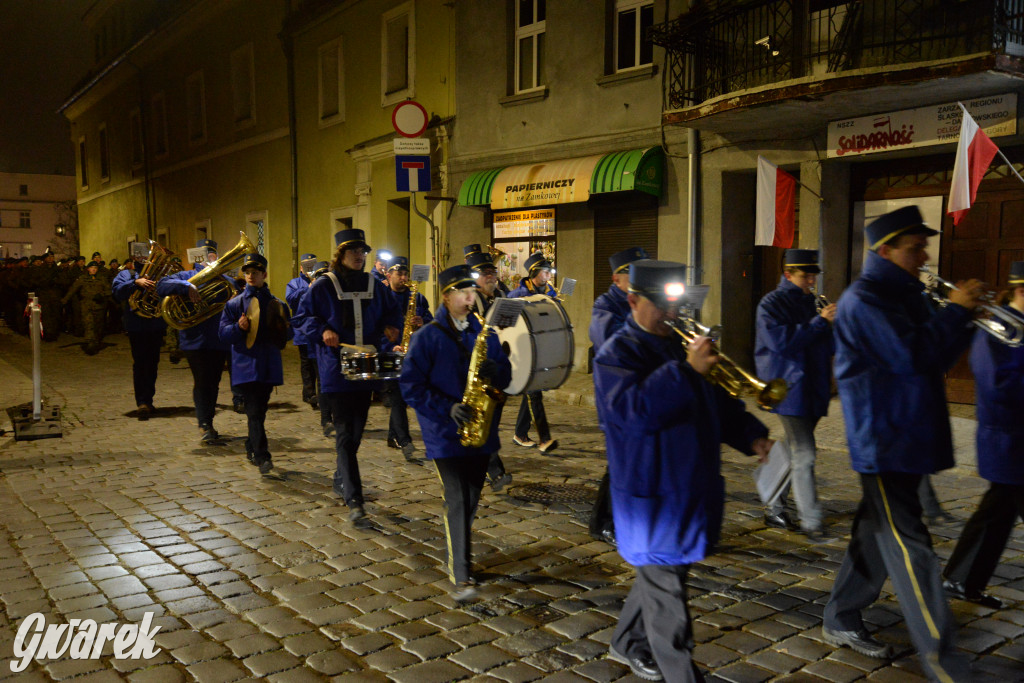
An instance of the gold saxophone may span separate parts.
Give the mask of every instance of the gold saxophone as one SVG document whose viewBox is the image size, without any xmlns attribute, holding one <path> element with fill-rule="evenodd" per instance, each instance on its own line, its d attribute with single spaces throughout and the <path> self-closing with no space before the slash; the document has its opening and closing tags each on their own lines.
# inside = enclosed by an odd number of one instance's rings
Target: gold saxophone
<svg viewBox="0 0 1024 683">
<path fill-rule="evenodd" d="M 490 385 L 478 375 L 479 368 L 487 357 L 487 337 L 494 330 L 484 322 L 482 317 L 474 313 L 483 326 L 476 339 L 470 360 L 466 386 L 461 402 L 469 406 L 472 412 L 472 418 L 459 426 L 458 433 L 462 446 L 480 448 L 487 442 L 494 414 L 497 408 L 505 402 L 506 396 L 501 390 Z"/>
<path fill-rule="evenodd" d="M 166 276 L 180 271 L 181 267 L 176 263 L 172 262 L 173 252 L 151 240 L 149 254 L 144 266 L 138 276 L 156 282 Z M 160 317 L 160 298 L 154 289 L 137 289 L 130 296 L 128 300 L 130 309 L 137 315 L 144 318 L 155 318 Z"/>
<path fill-rule="evenodd" d="M 257 249 L 244 233 L 240 232 L 240 240 L 235 246 L 216 261 L 189 279 L 188 282 L 198 289 L 200 296 L 199 303 L 193 303 L 188 296 L 176 295 L 167 296 L 162 300 L 160 313 L 169 326 L 178 330 L 187 329 L 221 312 L 228 300 L 236 293 L 231 283 L 224 279 L 224 274 L 240 264 L 245 254 L 256 253 Z"/>
<path fill-rule="evenodd" d="M 413 331 L 412 326 L 412 320 L 416 313 L 416 303 L 418 288 L 418 281 L 412 281 L 409 285 L 410 296 L 406 312 L 400 345 L 405 352 L 408 352 L 409 345 Z"/>
</svg>

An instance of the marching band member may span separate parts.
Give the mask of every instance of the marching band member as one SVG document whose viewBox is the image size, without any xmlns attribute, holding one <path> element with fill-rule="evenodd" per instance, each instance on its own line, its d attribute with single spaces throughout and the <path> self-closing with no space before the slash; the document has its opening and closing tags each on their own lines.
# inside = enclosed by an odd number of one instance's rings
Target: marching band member
<svg viewBox="0 0 1024 683">
<path fill-rule="evenodd" d="M 597 298 L 593 305 L 591 322 L 589 328 L 589 335 L 595 355 L 607 340 L 620 328 L 624 325 L 630 314 L 630 308 L 628 300 L 629 276 L 629 267 L 631 263 L 650 258 L 642 247 L 631 247 L 612 255 L 609 259 L 612 272 L 612 283 L 607 291 Z M 592 537 L 615 545 L 614 527 L 609 486 L 609 473 L 607 467 L 600 483 L 597 495 L 590 519 L 589 530 Z"/>
<path fill-rule="evenodd" d="M 423 435 L 427 458 L 434 462 L 443 486 L 449 576 L 456 589 L 452 597 L 461 603 L 476 597 L 476 584 L 471 569 L 471 526 L 478 504 L 490 454 L 496 452 L 500 447 L 496 420 L 492 420 L 486 443 L 480 448 L 461 446 L 458 426 L 472 419 L 471 406 L 462 403 L 473 349 L 482 326 L 470 312 L 474 302 L 475 280 L 468 265 L 457 265 L 444 270 L 439 277 L 443 300 L 433 323 L 425 326 L 414 337 L 403 364 L 400 385 L 405 400 L 416 412 Z M 496 336 L 492 334 L 486 340 L 487 353 L 476 374 L 492 386 L 503 390 L 511 380 L 511 367 Z"/>
<path fill-rule="evenodd" d="M 423 294 L 416 292 L 415 314 L 410 321 L 404 320 L 410 304 L 409 299 L 412 293 L 409 284 L 409 265 L 407 257 L 395 256 L 390 260 L 386 278 L 388 290 L 402 314 L 403 327 L 409 323 L 414 332 L 433 320 L 428 301 Z M 412 463 L 420 462 L 414 457 L 415 449 L 410 433 L 406 404 L 396 381 L 387 381 L 385 385 L 385 392 L 388 398 L 390 414 L 389 420 L 388 447 L 401 449 L 405 460 Z M 406 352 L 407 350 L 390 342 L 385 338 L 381 338 L 380 345 L 381 350 Z"/>
<path fill-rule="evenodd" d="M 814 543 L 830 541 L 824 530 L 822 510 L 818 500 L 814 472 L 816 449 L 814 431 L 819 420 L 827 414 L 831 393 L 831 365 L 835 347 L 832 332 L 836 304 L 825 305 L 819 313 L 813 289 L 821 272 L 816 249 L 788 249 L 784 254 L 783 273 L 777 288 L 763 297 L 757 306 L 755 359 L 758 377 L 782 378 L 789 388 L 786 398 L 771 411 L 778 415 L 783 426 L 792 474 L 791 482 L 765 511 L 764 519 L 768 526 L 786 529 L 795 528 L 785 509 L 788 489 L 792 487 L 803 533 Z"/>
<path fill-rule="evenodd" d="M 318 377 L 316 359 L 310 355 L 306 337 L 299 331 L 295 331 L 293 342 L 298 348 L 300 360 L 300 374 L 302 382 L 302 400 L 310 405 L 314 410 L 318 410 Z M 289 281 L 286 286 L 286 301 L 291 311 L 297 311 L 302 299 L 308 291 L 312 283 L 312 279 L 304 268 L 300 268 L 299 275 Z M 302 255 L 300 263 L 304 265 L 312 262 L 314 266 L 317 259 L 316 255 L 312 253 L 307 253 Z"/>
<path fill-rule="evenodd" d="M 365 271 L 366 255 L 371 250 L 361 229 L 346 229 L 335 234 L 337 249 L 328 274 L 316 279 L 292 320 L 293 326 L 302 332 L 314 348 L 322 386 L 321 403 L 327 404 L 335 428 L 336 466 L 332 487 L 349 508 L 349 520 L 354 522 L 365 517 L 363 491 L 357 456 L 370 404 L 374 382 L 346 380 L 342 375 L 340 347 L 371 345 L 384 334 L 391 343 L 399 340 L 402 313 L 382 283 Z"/>
<path fill-rule="evenodd" d="M 247 459 L 264 475 L 274 468 L 264 426 L 270 395 L 274 387 L 283 384 L 281 349 L 293 335 L 286 306 L 274 297 L 265 283 L 267 276 L 267 259 L 259 254 L 246 254 L 241 270 L 247 284 L 241 294 L 227 302 L 219 319 L 219 335 L 222 340 L 231 345 L 232 384 L 244 398 L 248 429 L 246 444 Z M 259 304 L 260 318 L 254 343 L 246 343 L 254 321 L 247 316 L 251 300 L 255 298 Z M 274 302 L 285 308 L 284 315 L 278 316 L 271 314 Z M 280 324 L 283 330 L 273 330 L 275 324 Z M 274 340 L 274 335 L 283 333 L 282 338 Z"/>
<path fill-rule="evenodd" d="M 551 438 L 543 402 L 542 391 L 524 393 L 515 427 L 514 442 L 520 446 L 529 447 L 537 446 L 541 453 L 549 453 L 558 447 L 558 441 Z M 529 275 L 522 279 L 518 287 L 507 295 L 512 298 L 524 297 L 539 293 L 554 298 L 558 295 L 551 284 L 553 265 L 550 261 L 546 260 L 541 252 L 536 252 L 527 259 L 524 265 Z M 534 442 L 529 437 L 531 418 L 538 432 L 539 443 Z"/>
<path fill-rule="evenodd" d="M 152 318 L 142 317 L 132 310 L 128 302 L 132 294 L 141 289 L 155 291 L 157 282 L 140 276 L 144 264 L 136 260 L 134 268 L 126 268 L 117 274 L 112 283 L 112 294 L 114 299 L 124 304 L 123 324 L 129 340 L 133 363 L 133 380 L 138 420 L 147 421 L 154 411 L 153 403 L 161 345 L 167 329 L 167 323 L 158 315 Z"/>
<path fill-rule="evenodd" d="M 484 318 L 496 299 L 506 296 L 507 290 L 498 278 L 497 271 L 490 254 L 482 252 L 478 243 L 464 247 L 466 263 L 476 275 L 477 286 L 474 290 L 474 312 Z M 487 475 L 492 491 L 499 492 L 512 481 L 512 475 L 506 471 L 500 455 L 500 449 L 490 455 L 487 471 Z M 497 407 L 494 419 L 495 424 L 500 424 L 505 403 Z"/>
<path fill-rule="evenodd" d="M 718 359 L 708 338 L 699 337 L 687 347 L 664 321 L 677 319 L 686 266 L 675 262 L 646 260 L 630 265 L 628 300 L 632 315 L 596 354 L 593 373 L 599 420 L 605 428 L 618 553 L 636 569 L 636 580 L 624 604 L 608 650 L 611 658 L 628 665 L 635 675 L 647 680 L 704 681 L 692 658 L 693 631 L 686 601 L 686 578 L 690 565 L 705 558 L 718 539 L 724 507 L 724 482 L 720 472 L 720 441 L 764 459 L 771 446 L 765 426 L 745 410 L 744 403 L 703 379 Z"/>
<path fill-rule="evenodd" d="M 949 682 L 969 679 L 967 659 L 955 650 L 956 625 L 943 592 L 938 562 L 922 514 L 917 491 L 921 477 L 955 465 L 943 375 L 971 342 L 970 318 L 981 294 L 981 283 L 972 279 L 950 294 L 951 304 L 935 313 L 924 296 L 918 269 L 927 262 L 927 237 L 939 233 L 925 224 L 917 207 L 908 206 L 883 215 L 864 228 L 869 251 L 861 275 L 840 297 L 834 324 L 837 349 L 835 367 L 853 469 L 860 474 L 862 498 L 854 519 L 849 546 L 837 574 L 823 617 L 823 640 L 835 646 L 847 646 L 869 657 L 884 658 L 890 655 L 890 647 L 872 637 L 865 628 L 861 612 L 877 599 L 886 579 L 890 577 L 926 676 Z"/>
<path fill-rule="evenodd" d="M 213 316 L 197 324 L 179 331 L 179 347 L 188 360 L 193 379 L 193 399 L 200 432 L 200 445 L 216 443 L 219 439 L 219 434 L 214 428 L 213 423 L 219 392 L 220 381 L 230 352 L 230 346 L 219 337 L 219 317 Z M 207 266 L 210 253 L 216 255 L 217 245 L 213 240 L 199 239 L 196 248 L 206 248 L 208 252 L 207 261 L 195 264 L 194 270 L 184 270 L 164 277 L 157 284 L 157 294 L 161 297 L 176 295 L 187 297 L 197 303 L 200 299 L 199 291 L 188 280 Z M 225 275 L 224 279 L 234 286 L 234 280 Z"/>
<path fill-rule="evenodd" d="M 977 509 L 964 527 L 944 572 L 944 588 L 949 596 L 997 609 L 1003 605 L 999 599 L 984 592 L 1018 518 L 1024 520 L 1024 429 L 1021 419 L 1024 414 L 1024 347 L 1012 347 L 1002 343 L 989 334 L 975 334 L 969 360 L 975 379 L 978 424 L 976 447 L 979 474 L 991 483 Z M 1024 322 L 1024 260 L 1011 263 L 1007 292 L 1001 297 L 1007 312 Z"/>
<path fill-rule="evenodd" d="M 378 249 L 375 255 L 375 259 L 372 271 L 373 277 L 385 284 L 388 264 L 392 257 L 392 253 L 385 249 Z"/>
</svg>

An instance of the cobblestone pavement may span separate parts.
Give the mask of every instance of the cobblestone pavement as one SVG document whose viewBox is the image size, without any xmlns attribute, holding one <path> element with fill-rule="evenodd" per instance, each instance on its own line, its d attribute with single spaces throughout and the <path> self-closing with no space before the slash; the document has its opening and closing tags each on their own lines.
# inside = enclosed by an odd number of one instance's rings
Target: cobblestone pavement
<svg viewBox="0 0 1024 683">
<path fill-rule="evenodd" d="M 98 356 L 86 357 L 72 337 L 44 346 L 44 397 L 63 408 L 64 438 L 22 442 L 0 435 L 0 678 L 212 682 L 246 679 L 372 681 L 631 681 L 627 668 L 606 658 L 607 645 L 634 573 L 608 545 L 590 539 L 585 522 L 604 463 L 586 376 L 578 376 L 549 398 L 552 430 L 561 445 L 554 457 L 512 445 L 506 409 L 504 461 L 516 480 L 499 495 L 486 488 L 474 529 L 474 558 L 484 579 L 481 602 L 463 608 L 452 602 L 442 568 L 444 545 L 439 482 L 432 466 L 409 465 L 386 445 L 385 409 L 373 406 L 360 457 L 368 500 L 366 522 L 353 527 L 331 490 L 333 447 L 320 433 L 317 417 L 301 402 L 295 348 L 286 353 L 287 385 L 273 394 L 267 424 L 276 475 L 263 477 L 244 462 L 244 416 L 223 409 L 230 397 L 223 383 L 217 429 L 233 437 L 225 447 L 198 447 L 187 367 L 161 360 L 156 417 L 144 423 L 132 418 L 131 360 L 126 337 L 113 335 Z M 729 492 L 721 550 L 692 570 L 690 604 L 695 621 L 696 659 L 714 681 L 922 681 L 897 604 L 887 592 L 865 619 L 902 653 L 889 663 L 824 645 L 819 622 L 844 546 L 860 487 L 848 467 L 837 404 L 821 426 L 819 480 L 830 529 L 840 539 L 824 546 L 809 545 L 802 536 L 764 528 L 750 474 L 752 461 L 731 451 L 723 457 Z M 36 661 L 22 675 L 9 672 L 14 633 L 24 618 L 39 611 L 54 625 L 76 618 L 135 623 L 152 612 L 162 652 L 149 661 L 114 660 L 109 646 L 100 660 Z M 977 681 L 1024 681 L 1024 539 L 1018 526 L 991 589 L 1009 604 L 1000 611 L 954 602 L 961 648 L 973 657 Z M 940 498 L 958 522 L 933 529 L 937 553 L 947 559 L 960 528 L 986 486 L 972 471 L 972 419 L 954 418 L 961 466 L 933 479 Z M 30 344 L 0 328 L 0 386 L 7 406 L 31 400 Z"/>
</svg>

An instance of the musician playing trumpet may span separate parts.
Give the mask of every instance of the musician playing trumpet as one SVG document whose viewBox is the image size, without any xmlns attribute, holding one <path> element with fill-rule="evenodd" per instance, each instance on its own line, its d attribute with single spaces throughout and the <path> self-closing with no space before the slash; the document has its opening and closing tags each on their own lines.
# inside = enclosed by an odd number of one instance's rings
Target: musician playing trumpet
<svg viewBox="0 0 1024 683">
<path fill-rule="evenodd" d="M 463 402 L 474 349 L 480 341 L 485 343 L 486 356 L 475 370 L 476 376 L 492 387 L 503 390 L 511 382 L 511 365 L 496 336 L 478 339 L 483 326 L 471 312 L 475 299 L 476 280 L 468 265 L 457 265 L 444 270 L 438 277 L 443 299 L 435 320 L 415 334 L 403 364 L 400 383 L 405 401 L 414 408 L 422 431 L 427 459 L 433 460 L 442 482 L 448 554 L 447 569 L 455 589 L 452 596 L 459 602 L 471 600 L 478 594 L 471 567 L 471 526 L 478 505 L 490 455 L 500 449 L 497 420 L 492 420 L 486 431 L 486 442 L 479 448 L 460 444 L 459 427 L 475 419 L 473 408 Z"/>
<path fill-rule="evenodd" d="M 821 272 L 817 251 L 809 249 L 787 249 L 784 256 L 782 277 L 776 289 L 764 296 L 758 304 L 756 318 L 755 358 L 758 377 L 782 378 L 789 385 L 786 399 L 773 409 L 782 422 L 792 475 L 791 482 L 776 499 L 766 502 L 764 518 L 766 525 L 786 529 L 796 528 L 785 510 L 788 488 L 792 488 L 803 533 L 814 543 L 827 542 L 821 506 L 818 501 L 814 470 L 816 457 L 815 428 L 819 420 L 827 414 L 831 391 L 831 366 L 835 347 L 832 330 L 837 306 L 815 298 L 813 291 Z"/>
</svg>

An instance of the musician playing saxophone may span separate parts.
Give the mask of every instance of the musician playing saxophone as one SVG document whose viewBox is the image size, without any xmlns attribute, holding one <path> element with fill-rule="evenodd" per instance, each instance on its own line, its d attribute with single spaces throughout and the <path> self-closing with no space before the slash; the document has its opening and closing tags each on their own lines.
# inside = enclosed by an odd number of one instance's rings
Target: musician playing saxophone
<svg viewBox="0 0 1024 683">
<path fill-rule="evenodd" d="M 413 293 L 409 286 L 409 263 L 406 257 L 394 256 L 391 260 L 385 277 L 389 292 L 403 314 L 403 338 L 406 327 L 414 332 L 433 320 L 430 310 L 429 303 L 422 293 L 416 292 L 414 304 L 409 300 Z M 415 463 L 419 462 L 415 457 L 415 447 L 409 432 L 409 425 L 406 406 L 396 381 L 386 381 L 384 390 L 390 410 L 388 438 L 388 446 L 392 448 L 400 448 L 407 462 Z M 399 345 L 393 344 L 384 336 L 380 341 L 380 348 L 385 351 L 395 350 L 402 352 L 408 350 Z M 408 315 L 411 307 L 413 315 Z"/>
<path fill-rule="evenodd" d="M 159 316 L 147 318 L 140 316 L 129 306 L 128 301 L 133 293 L 140 290 L 155 290 L 157 282 L 140 276 L 143 266 L 142 261 L 136 261 L 134 269 L 126 268 L 116 275 L 112 283 L 112 294 L 115 300 L 122 302 L 124 307 L 123 322 L 130 344 L 133 361 L 133 380 L 138 419 L 143 421 L 148 420 L 154 410 L 153 404 L 160 351 L 167 327 L 166 322 Z"/>
<path fill-rule="evenodd" d="M 427 459 L 434 461 L 442 482 L 448 553 L 447 563 L 450 580 L 455 586 L 453 597 L 460 602 L 473 599 L 476 594 L 475 582 L 471 569 L 470 530 L 479 500 L 490 456 L 500 448 L 496 421 L 491 421 L 486 442 L 480 447 L 462 447 L 458 431 L 460 425 L 470 422 L 474 416 L 470 406 L 462 402 L 470 369 L 471 356 L 483 326 L 471 312 L 475 297 L 476 282 L 468 265 L 457 265 L 444 270 L 438 277 L 444 303 L 436 311 L 436 319 L 415 334 L 403 364 L 400 384 L 404 399 L 415 410 L 423 435 Z M 486 356 L 475 370 L 477 376 L 493 387 L 504 389 L 511 382 L 511 366 L 496 336 L 491 333 L 486 339 Z"/>
</svg>

